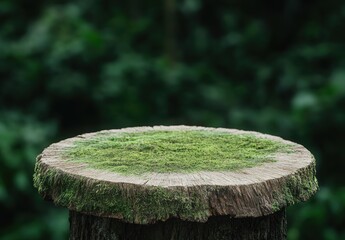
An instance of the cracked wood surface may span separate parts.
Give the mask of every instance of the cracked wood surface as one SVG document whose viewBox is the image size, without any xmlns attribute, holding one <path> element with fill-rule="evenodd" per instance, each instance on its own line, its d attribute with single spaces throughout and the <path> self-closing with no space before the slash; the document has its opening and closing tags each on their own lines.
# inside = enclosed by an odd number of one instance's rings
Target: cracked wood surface
<svg viewBox="0 0 345 240">
<path fill-rule="evenodd" d="M 306 200 L 316 192 L 318 186 L 315 176 L 315 160 L 313 156 L 307 149 L 300 145 L 275 136 L 264 134 L 233 129 L 183 126 L 155 126 L 149 127 L 126 128 L 115 130 L 106 130 L 94 133 L 89 133 L 70 138 L 51 145 L 38 156 L 36 166 L 36 174 L 37 182 L 43 181 L 48 172 L 58 173 L 47 183 L 39 190 L 44 197 L 53 201 L 58 205 L 67 207 L 71 210 L 76 210 L 98 216 L 103 216 L 121 219 L 127 222 L 140 223 L 150 223 L 175 217 L 187 220 L 205 222 L 210 216 L 227 215 L 238 218 L 245 217 L 257 217 L 271 214 L 289 205 Z M 128 132 L 158 131 L 201 130 L 216 131 L 233 134 L 251 133 L 261 138 L 265 138 L 292 145 L 292 151 L 271 156 L 276 161 L 267 163 L 254 167 L 231 171 L 210 172 L 204 171 L 193 173 L 151 173 L 139 175 L 125 175 L 98 169 L 91 169 L 87 164 L 70 162 L 62 158 L 60 153 L 73 146 L 75 140 L 86 139 L 101 134 Z M 129 200 L 125 203 L 133 210 L 126 218 L 124 213 L 117 210 L 98 207 L 93 202 L 88 204 L 87 200 L 82 200 L 83 196 L 72 196 L 74 200 L 81 202 L 80 206 L 76 206 L 72 201 L 68 202 L 64 197 L 66 193 L 60 183 L 66 177 L 77 180 L 84 189 L 88 188 L 89 194 L 97 194 L 100 184 L 108 189 L 119 188 L 123 197 Z M 176 204 L 176 209 L 172 208 L 161 213 L 153 211 L 152 215 L 145 217 L 145 213 L 137 206 L 137 202 L 152 197 L 150 192 L 158 188 L 168 194 L 177 194 L 175 199 L 167 201 L 152 201 L 152 209 L 159 208 L 166 204 Z M 104 204 L 113 201 L 115 196 L 104 194 Z M 181 206 L 185 207 L 187 203 L 181 201 L 187 201 L 189 210 L 180 210 Z M 72 195 L 74 190 L 76 195 L 80 194 L 81 189 L 72 189 Z M 193 206 L 193 200 L 198 202 L 198 207 Z M 190 199 L 190 203 L 186 199 Z"/>
</svg>

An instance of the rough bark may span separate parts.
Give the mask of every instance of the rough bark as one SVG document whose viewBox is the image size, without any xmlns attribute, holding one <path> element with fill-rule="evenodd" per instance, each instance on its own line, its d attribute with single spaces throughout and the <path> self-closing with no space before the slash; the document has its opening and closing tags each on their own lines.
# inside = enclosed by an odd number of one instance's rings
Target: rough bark
<svg viewBox="0 0 345 240">
<path fill-rule="evenodd" d="M 283 209 L 273 214 L 261 217 L 253 218 L 232 218 L 228 216 L 224 216 L 210 217 L 208 221 L 204 223 L 183 221 L 175 218 L 164 222 L 158 222 L 154 224 L 145 225 L 125 223 L 120 220 L 109 218 L 105 218 L 83 214 L 74 211 L 70 211 L 70 240 L 163 240 L 240 240 L 279 240 L 286 239 L 286 224 L 285 207 Z"/>
</svg>

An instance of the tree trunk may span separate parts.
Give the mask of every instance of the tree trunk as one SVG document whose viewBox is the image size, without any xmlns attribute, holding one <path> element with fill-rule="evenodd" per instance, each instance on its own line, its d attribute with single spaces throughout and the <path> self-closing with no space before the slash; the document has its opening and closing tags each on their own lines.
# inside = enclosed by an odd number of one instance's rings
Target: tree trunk
<svg viewBox="0 0 345 240">
<path fill-rule="evenodd" d="M 160 222 L 153 224 L 146 225 L 126 223 L 116 219 L 99 217 L 84 214 L 73 211 L 70 211 L 70 240 L 147 240 L 224 240 L 228 239 L 235 240 L 277 240 L 286 239 L 286 222 L 285 207 L 283 209 L 270 215 L 254 218 L 232 218 L 225 216 L 218 216 L 210 217 L 206 223 L 190 222 L 184 221 L 177 219 L 171 219 L 165 222 Z"/>
<path fill-rule="evenodd" d="M 87 240 L 113 239 L 118 240 L 244 240 L 286 239 L 286 228 L 285 207 L 309 199 L 317 190 L 318 186 L 315 174 L 315 159 L 311 153 L 302 146 L 277 137 L 255 132 L 249 132 L 233 129 L 180 126 L 154 126 L 109 130 L 81 135 L 58 142 L 48 147 L 38 156 L 35 169 L 34 182 L 39 192 L 44 198 L 70 210 L 70 239 Z M 161 148 L 161 155 L 174 154 L 183 141 L 177 137 L 190 131 L 204 133 L 203 137 L 232 135 L 238 139 L 249 135 L 257 141 L 272 141 L 280 147 L 273 153 L 268 151 L 271 161 L 251 167 L 242 168 L 238 171 L 228 170 L 215 171 L 211 165 L 208 170 L 184 172 L 184 165 L 176 165 L 177 170 L 164 172 L 154 171 L 155 165 L 149 172 L 126 175 L 120 172 L 94 167 L 87 162 L 78 161 L 69 155 L 71 148 L 77 147 L 82 153 L 84 149 L 78 147 L 92 145 L 95 153 L 87 152 L 89 158 L 102 165 L 103 158 L 109 151 L 103 151 L 109 138 L 123 145 L 122 139 L 134 133 L 138 140 L 141 134 L 152 134 L 156 131 L 164 135 L 175 148 Z M 194 146 L 201 154 L 209 154 L 202 149 L 207 145 L 195 138 Z M 246 151 L 240 143 L 235 149 L 228 149 L 241 156 Z M 256 146 L 253 150 L 266 154 L 266 149 L 254 142 L 247 143 Z M 143 149 L 151 145 L 142 140 L 136 149 Z M 115 158 L 108 163 L 115 164 L 123 164 Z M 143 159 L 132 164 L 146 164 L 146 159 Z M 121 156 L 132 149 L 122 149 Z M 175 131 L 175 137 L 171 138 L 170 131 Z M 176 160 L 180 160 L 180 155 L 176 154 Z M 251 161 L 259 160 L 259 155 Z M 223 155 L 216 156 L 225 160 Z M 191 137 L 189 141 L 194 141 Z"/>
</svg>

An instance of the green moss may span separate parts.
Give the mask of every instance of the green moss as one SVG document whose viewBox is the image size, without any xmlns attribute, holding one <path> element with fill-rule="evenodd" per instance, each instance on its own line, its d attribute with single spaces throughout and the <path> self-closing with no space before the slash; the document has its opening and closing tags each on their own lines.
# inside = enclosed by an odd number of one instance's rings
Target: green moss
<svg viewBox="0 0 345 240">
<path fill-rule="evenodd" d="M 111 184 L 92 179 L 86 179 L 79 176 L 67 175 L 56 169 L 50 169 L 40 162 L 36 163 L 34 178 L 34 185 L 42 196 L 47 199 L 52 199 L 55 204 L 74 210 L 86 213 L 91 213 L 102 216 L 107 216 L 111 215 L 129 222 L 144 224 L 167 219 L 172 216 L 178 216 L 182 219 L 189 220 L 199 220 L 203 221 L 207 220 L 208 215 L 207 202 L 206 198 L 196 194 L 189 193 L 177 188 L 173 190 L 161 187 L 149 186 L 139 188 L 129 185 L 124 186 Z"/>
<path fill-rule="evenodd" d="M 67 161 L 86 162 L 93 168 L 105 169 L 126 174 L 139 174 L 147 172 L 188 172 L 204 170 L 210 171 L 223 170 L 234 170 L 246 167 L 251 167 L 273 160 L 269 157 L 278 152 L 287 152 L 292 151 L 291 145 L 281 143 L 247 134 L 236 135 L 209 131 L 195 131 L 151 131 L 139 133 L 99 134 L 90 139 L 81 139 L 76 141 L 74 146 L 66 150 L 64 157 Z M 184 220 L 195 221 L 206 221 L 212 213 L 212 196 L 228 196 L 231 204 L 232 191 L 226 186 L 204 186 L 196 191 L 180 187 L 160 187 L 143 185 L 139 187 L 135 184 L 110 182 L 69 174 L 46 164 L 38 157 L 36 164 L 34 176 L 34 185 L 45 199 L 53 200 L 55 204 L 77 211 L 100 216 L 109 216 L 122 219 L 127 222 L 144 224 L 176 217 Z M 272 211 L 277 211 L 283 207 L 309 198 L 317 190 L 317 183 L 315 177 L 315 164 L 311 165 L 304 169 L 300 169 L 297 176 L 271 180 L 276 181 L 277 185 L 270 201 L 264 207 L 271 206 Z"/>
<path fill-rule="evenodd" d="M 204 131 L 191 130 L 189 131 L 151 131 L 136 133 L 128 133 L 99 135 L 90 139 L 81 139 L 75 142 L 75 146 L 67 150 L 64 154 L 65 159 L 69 161 L 88 163 L 91 168 L 104 169 L 125 174 L 140 174 L 148 172 L 157 172 L 161 173 L 170 172 L 216 171 L 227 170 L 235 170 L 243 168 L 252 167 L 267 162 L 274 161 L 270 156 L 277 152 L 288 151 L 291 146 L 263 138 L 257 137 L 251 134 L 231 134 L 212 131 Z"/>
<path fill-rule="evenodd" d="M 38 160 L 36 164 L 34 176 L 34 185 L 45 199 L 53 200 L 55 204 L 77 211 L 102 216 L 110 216 L 122 219 L 127 222 L 142 224 L 152 223 L 159 220 L 163 221 L 172 217 L 177 217 L 183 220 L 196 221 L 206 221 L 211 214 L 210 197 L 215 196 L 232 196 L 232 190 L 225 186 L 207 186 L 197 191 L 186 191 L 185 187 L 164 188 L 166 187 L 148 186 L 144 185 L 138 188 L 137 185 L 107 182 L 66 173 L 60 170 L 53 168 Z M 306 168 L 300 169 L 298 174 L 281 179 L 272 180 L 279 183 L 272 194 L 273 198 L 267 202 L 271 207 L 271 211 L 277 211 L 284 207 L 307 199 L 314 194 L 317 189 L 317 182 L 315 176 L 315 164 L 312 164 Z M 229 198 L 229 204 L 231 204 L 231 198 Z"/>
<path fill-rule="evenodd" d="M 276 189 L 273 193 L 274 200 L 271 206 L 272 210 L 276 211 L 282 208 L 282 207 L 292 205 L 299 202 L 308 200 L 318 189 L 318 183 L 316 177 L 315 166 L 315 162 L 306 168 L 298 170 L 298 174 L 286 178 L 281 187 Z"/>
</svg>

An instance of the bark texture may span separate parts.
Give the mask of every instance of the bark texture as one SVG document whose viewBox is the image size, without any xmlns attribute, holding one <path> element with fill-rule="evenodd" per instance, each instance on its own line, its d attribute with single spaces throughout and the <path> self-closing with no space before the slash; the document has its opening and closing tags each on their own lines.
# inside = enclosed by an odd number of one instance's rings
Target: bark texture
<svg viewBox="0 0 345 240">
<path fill-rule="evenodd" d="M 225 216 L 212 217 L 205 223 L 183 221 L 178 219 L 171 219 L 165 222 L 158 222 L 154 224 L 145 225 L 126 223 L 116 219 L 98 217 L 84 214 L 73 211 L 70 211 L 70 240 L 163 240 L 240 240 L 279 240 L 286 239 L 286 223 L 285 208 L 275 213 L 267 216 L 255 218 L 232 218 Z"/>
<path fill-rule="evenodd" d="M 302 146 L 273 136 L 252 132 L 248 132 L 232 129 L 221 129 L 197 127 L 179 126 L 166 127 L 160 126 L 156 127 L 145 127 L 103 131 L 95 133 L 85 134 L 59 142 L 48 147 L 37 159 L 34 178 L 34 183 L 41 195 L 47 200 L 51 200 L 56 204 L 74 211 L 101 217 L 109 217 L 119 219 L 127 223 L 144 224 L 149 224 L 174 218 L 195 222 L 205 222 L 213 216 L 222 216 L 227 215 L 239 219 L 259 217 L 272 214 L 287 206 L 306 200 L 314 194 L 318 187 L 315 175 L 315 160 L 311 153 Z M 126 132 L 158 131 L 170 131 L 189 130 L 203 130 L 221 132 L 232 134 L 253 134 L 259 137 L 266 138 L 293 146 L 292 152 L 278 153 L 271 157 L 276 161 L 238 171 L 182 173 L 154 173 L 146 175 L 133 175 L 127 176 L 98 169 L 91 169 L 87 164 L 70 162 L 63 158 L 61 154 L 68 148 L 72 146 L 77 139 L 91 138 L 96 135 L 103 134 L 116 134 Z"/>
</svg>

